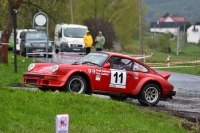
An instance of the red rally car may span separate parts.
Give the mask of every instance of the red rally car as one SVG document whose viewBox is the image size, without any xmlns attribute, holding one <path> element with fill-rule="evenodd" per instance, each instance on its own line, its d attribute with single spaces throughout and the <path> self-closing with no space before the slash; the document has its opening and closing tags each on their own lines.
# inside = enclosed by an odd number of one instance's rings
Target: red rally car
<svg viewBox="0 0 200 133">
<path fill-rule="evenodd" d="M 168 82 L 168 79 L 171 73 L 163 72 L 157 72 L 138 60 L 129 56 L 124 55 L 115 53 L 107 52 L 93 52 L 83 57 L 75 62 L 71 64 L 64 64 L 42 63 L 34 63 L 30 64 L 28 68 L 28 72 L 23 72 L 23 83 L 37 86 L 41 90 L 55 90 L 72 92 L 76 93 L 95 94 L 108 95 L 111 99 L 124 101 L 128 98 L 133 98 L 138 99 L 139 103 L 143 105 L 152 106 L 156 105 L 160 100 L 168 99 L 168 98 L 172 99 L 172 96 L 176 96 L 173 85 Z"/>
</svg>

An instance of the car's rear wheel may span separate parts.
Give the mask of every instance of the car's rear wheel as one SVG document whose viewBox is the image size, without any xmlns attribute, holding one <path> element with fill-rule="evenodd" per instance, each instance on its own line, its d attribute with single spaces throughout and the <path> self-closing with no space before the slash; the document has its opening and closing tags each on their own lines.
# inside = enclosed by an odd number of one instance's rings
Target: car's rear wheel
<svg viewBox="0 0 200 133">
<path fill-rule="evenodd" d="M 124 101 L 129 97 L 125 96 L 113 95 L 109 95 L 112 100 L 123 101 Z"/>
<path fill-rule="evenodd" d="M 159 102 L 161 95 L 161 89 L 155 84 L 150 83 L 152 84 L 147 84 L 147 85 L 143 87 L 142 91 L 140 93 L 138 100 L 141 105 L 150 106 L 154 106 Z"/>
<path fill-rule="evenodd" d="M 80 94 L 81 93 L 85 93 L 86 91 L 87 86 L 86 83 L 85 79 L 81 76 L 77 75 L 73 75 L 75 76 L 70 77 L 68 81 L 67 80 L 66 88 L 68 92 L 72 92 Z"/>
</svg>

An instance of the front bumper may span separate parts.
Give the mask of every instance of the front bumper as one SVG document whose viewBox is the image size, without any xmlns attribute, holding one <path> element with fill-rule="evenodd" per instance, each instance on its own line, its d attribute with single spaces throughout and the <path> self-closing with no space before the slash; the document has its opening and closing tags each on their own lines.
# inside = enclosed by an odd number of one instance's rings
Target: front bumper
<svg viewBox="0 0 200 133">
<path fill-rule="evenodd" d="M 59 88 L 65 85 L 65 81 L 62 80 L 63 77 L 62 76 L 54 75 L 44 75 L 28 74 L 24 74 L 23 77 L 23 84 L 28 84 L 36 86 L 39 86 L 53 88 Z"/>
</svg>

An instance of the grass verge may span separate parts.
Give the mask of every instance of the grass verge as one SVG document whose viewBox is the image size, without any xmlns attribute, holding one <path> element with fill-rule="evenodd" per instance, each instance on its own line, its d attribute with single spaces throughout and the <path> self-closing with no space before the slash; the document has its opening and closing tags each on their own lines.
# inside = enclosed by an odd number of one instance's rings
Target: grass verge
<svg viewBox="0 0 200 133">
<path fill-rule="evenodd" d="M 55 133 L 55 116 L 58 114 L 68 114 L 70 118 L 69 129 L 70 133 L 113 133 L 180 133 L 186 133 L 189 132 L 182 127 L 181 120 L 175 117 L 167 115 L 163 113 L 157 113 L 150 111 L 145 110 L 143 111 L 139 110 L 136 106 L 123 102 L 119 102 L 106 99 L 99 98 L 94 96 L 78 95 L 70 93 L 58 93 L 48 92 L 34 91 L 18 89 L 10 89 L 5 87 L 1 87 L 0 92 L 1 97 L 0 98 L 1 103 L 0 106 L 0 133 L 7 133 L 11 132 L 20 133 L 30 132 L 41 133 Z"/>
</svg>

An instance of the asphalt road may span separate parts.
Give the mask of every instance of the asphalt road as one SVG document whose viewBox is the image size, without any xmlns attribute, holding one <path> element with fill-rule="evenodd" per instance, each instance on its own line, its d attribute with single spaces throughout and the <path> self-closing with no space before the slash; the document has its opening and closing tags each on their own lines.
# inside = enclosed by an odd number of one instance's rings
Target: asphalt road
<svg viewBox="0 0 200 133">
<path fill-rule="evenodd" d="M 173 110 L 184 111 L 192 112 L 196 112 L 200 113 L 200 76 L 197 76 L 185 74 L 171 72 L 170 71 L 171 75 L 169 78 L 169 82 L 173 84 L 177 93 L 177 94 L 172 100 L 166 101 L 160 101 L 157 105 L 157 107 L 165 108 Z M 47 58 L 42 58 L 40 57 L 35 59 L 44 62 L 51 62 L 59 64 L 67 63 L 65 64 L 71 63 L 79 59 L 82 55 L 77 55 L 71 54 L 70 56 L 62 55 L 58 56 L 54 56 L 51 58 L 45 59 Z M 130 102 L 134 104 L 138 104 L 138 101 L 134 99 L 129 99 L 129 103 Z M 109 97 L 101 96 L 99 97 L 103 97 L 107 98 Z M 195 68 L 190 68 L 193 69 Z"/>
</svg>

